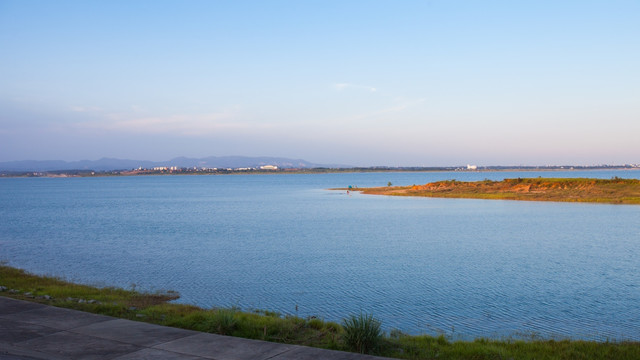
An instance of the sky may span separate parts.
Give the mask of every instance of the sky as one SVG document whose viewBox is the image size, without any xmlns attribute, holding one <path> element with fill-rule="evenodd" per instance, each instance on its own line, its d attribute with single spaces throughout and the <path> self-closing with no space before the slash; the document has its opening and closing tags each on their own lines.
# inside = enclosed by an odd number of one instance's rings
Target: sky
<svg viewBox="0 0 640 360">
<path fill-rule="evenodd" d="M 301 158 L 311 162 L 365 166 L 547 165 L 640 164 L 640 1 L 479 1 L 475 0 L 407 1 L 176 1 L 76 1 L 0 0 L 0 161 L 29 160 L 95 160 L 103 157 L 161 161 L 180 156 L 197 157 L 236 155 Z"/>
</svg>

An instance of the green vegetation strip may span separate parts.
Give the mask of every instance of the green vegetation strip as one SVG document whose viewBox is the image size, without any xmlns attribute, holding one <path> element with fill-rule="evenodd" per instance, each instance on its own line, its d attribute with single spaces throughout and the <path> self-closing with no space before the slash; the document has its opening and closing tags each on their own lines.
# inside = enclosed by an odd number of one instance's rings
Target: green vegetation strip
<svg viewBox="0 0 640 360">
<path fill-rule="evenodd" d="M 370 315 L 364 314 L 350 316 L 340 324 L 319 319 L 285 316 L 269 311 L 243 311 L 233 308 L 204 309 L 190 305 L 170 303 L 179 297 L 176 292 L 147 293 L 110 287 L 102 288 L 71 283 L 55 277 L 39 276 L 5 265 L 0 265 L 0 295 L 34 302 L 162 325 L 247 338 L 318 347 L 328 349 L 362 352 L 404 359 L 640 359 L 640 342 L 605 342 L 562 340 L 535 340 L 506 339 L 500 340 L 478 339 L 474 341 L 453 341 L 445 336 L 410 336 L 395 330 L 388 335 L 382 333 L 380 322 Z"/>
<path fill-rule="evenodd" d="M 634 179 L 622 179 L 617 177 L 610 179 L 571 178 L 528 178 L 506 179 L 502 181 L 495 181 L 487 180 L 475 182 L 464 182 L 453 180 L 442 181 L 419 185 L 397 187 L 392 186 L 354 189 L 365 194 L 401 196 L 408 196 L 454 198 L 463 198 L 508 200 L 604 203 L 613 204 L 640 204 L 640 180 Z"/>
</svg>

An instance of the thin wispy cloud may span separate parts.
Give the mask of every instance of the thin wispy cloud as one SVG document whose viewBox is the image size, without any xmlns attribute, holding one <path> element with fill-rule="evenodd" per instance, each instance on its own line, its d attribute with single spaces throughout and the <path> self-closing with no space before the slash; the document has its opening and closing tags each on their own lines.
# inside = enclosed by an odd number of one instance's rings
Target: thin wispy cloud
<svg viewBox="0 0 640 360">
<path fill-rule="evenodd" d="M 141 106 L 135 105 L 131 105 L 131 110 L 136 113 L 139 113 L 147 111 Z"/>
<path fill-rule="evenodd" d="M 334 88 L 339 91 L 350 89 L 364 90 L 370 92 L 376 92 L 377 90 L 376 88 L 372 86 L 362 85 L 347 83 L 336 83 L 335 85 L 334 83 Z"/>
<path fill-rule="evenodd" d="M 98 107 L 94 107 L 76 106 L 71 106 L 70 109 L 73 112 L 81 112 L 79 113 L 88 112 L 100 112 L 103 110 L 102 109 Z"/>
<path fill-rule="evenodd" d="M 93 119 L 79 121 L 74 124 L 75 129 L 89 129 L 136 134 L 159 134 L 195 136 L 213 134 L 223 131 L 236 130 L 247 130 L 256 126 L 239 118 L 238 109 L 233 109 L 210 113 L 192 114 L 150 115 L 139 106 L 133 104 L 130 111 L 117 113 L 113 112 L 95 111 Z M 78 106 L 71 109 L 75 112 L 85 112 L 87 108 Z"/>
<path fill-rule="evenodd" d="M 215 114 L 187 115 L 173 115 L 164 117 L 160 116 L 141 117 L 127 118 L 123 119 L 121 115 L 113 114 L 108 116 L 112 120 L 105 122 L 87 122 L 78 124 L 79 127 L 92 128 L 97 128 L 112 131 L 131 133 L 150 134 L 194 135 L 204 135 L 218 132 L 222 130 L 236 129 L 245 129 L 250 128 L 248 124 L 240 122 L 234 122 L 233 117 L 229 114 L 223 113 Z"/>
<path fill-rule="evenodd" d="M 383 115 L 389 114 L 400 113 L 413 107 L 420 105 L 426 101 L 423 97 L 418 99 L 406 100 L 407 99 L 396 100 L 399 102 L 397 104 L 372 111 L 354 115 L 344 118 L 343 121 L 350 122 L 377 118 Z"/>
</svg>

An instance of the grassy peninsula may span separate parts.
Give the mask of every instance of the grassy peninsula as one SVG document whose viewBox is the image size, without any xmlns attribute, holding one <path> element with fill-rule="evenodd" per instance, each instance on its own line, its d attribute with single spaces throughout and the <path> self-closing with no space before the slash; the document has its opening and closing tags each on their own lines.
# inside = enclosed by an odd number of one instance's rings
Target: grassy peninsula
<svg viewBox="0 0 640 360">
<path fill-rule="evenodd" d="M 169 326 L 247 338 L 349 351 L 366 352 L 383 356 L 405 359 L 487 359 L 640 359 L 640 342 L 601 342 L 576 340 L 518 339 L 456 341 L 444 335 L 436 336 L 421 335 L 411 336 L 395 330 L 385 335 L 379 329 L 380 323 L 369 315 L 351 316 L 340 324 L 315 318 L 304 318 L 283 315 L 265 310 L 243 311 L 233 308 L 204 309 L 191 305 L 172 303 L 180 295 L 171 291 L 151 293 L 109 287 L 105 288 L 76 284 L 54 277 L 32 275 L 22 270 L 0 264 L 0 295 L 19 299 L 117 317 Z"/>
<path fill-rule="evenodd" d="M 615 178 L 609 179 L 569 178 L 517 178 L 500 181 L 487 180 L 474 182 L 466 182 L 451 180 L 434 182 L 423 185 L 403 186 L 393 186 L 355 189 L 365 194 L 453 198 L 461 198 L 509 200 L 604 203 L 613 204 L 640 204 L 640 180 Z"/>
</svg>

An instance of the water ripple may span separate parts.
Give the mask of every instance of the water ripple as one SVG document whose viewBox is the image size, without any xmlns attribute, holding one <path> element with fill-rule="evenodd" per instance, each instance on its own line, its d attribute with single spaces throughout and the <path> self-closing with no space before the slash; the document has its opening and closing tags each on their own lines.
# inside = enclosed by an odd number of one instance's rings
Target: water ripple
<svg viewBox="0 0 640 360">
<path fill-rule="evenodd" d="M 96 179 L 0 179 L 0 243 L 3 260 L 35 272 L 65 276 L 72 280 L 114 286 L 177 290 L 183 296 L 179 301 L 206 307 L 235 306 L 270 310 L 302 316 L 315 316 L 336 321 L 362 311 L 382 319 L 385 329 L 397 328 L 408 333 L 443 333 L 460 338 L 526 336 L 640 340 L 640 280 L 637 275 L 639 207 L 598 205 L 466 200 L 393 198 L 358 195 L 338 197 L 323 189 L 351 184 L 424 183 L 439 176 L 504 177 L 508 173 L 492 174 L 333 174 L 325 176 L 272 176 L 110 178 Z M 604 172 L 598 176 L 619 176 Z"/>
</svg>

